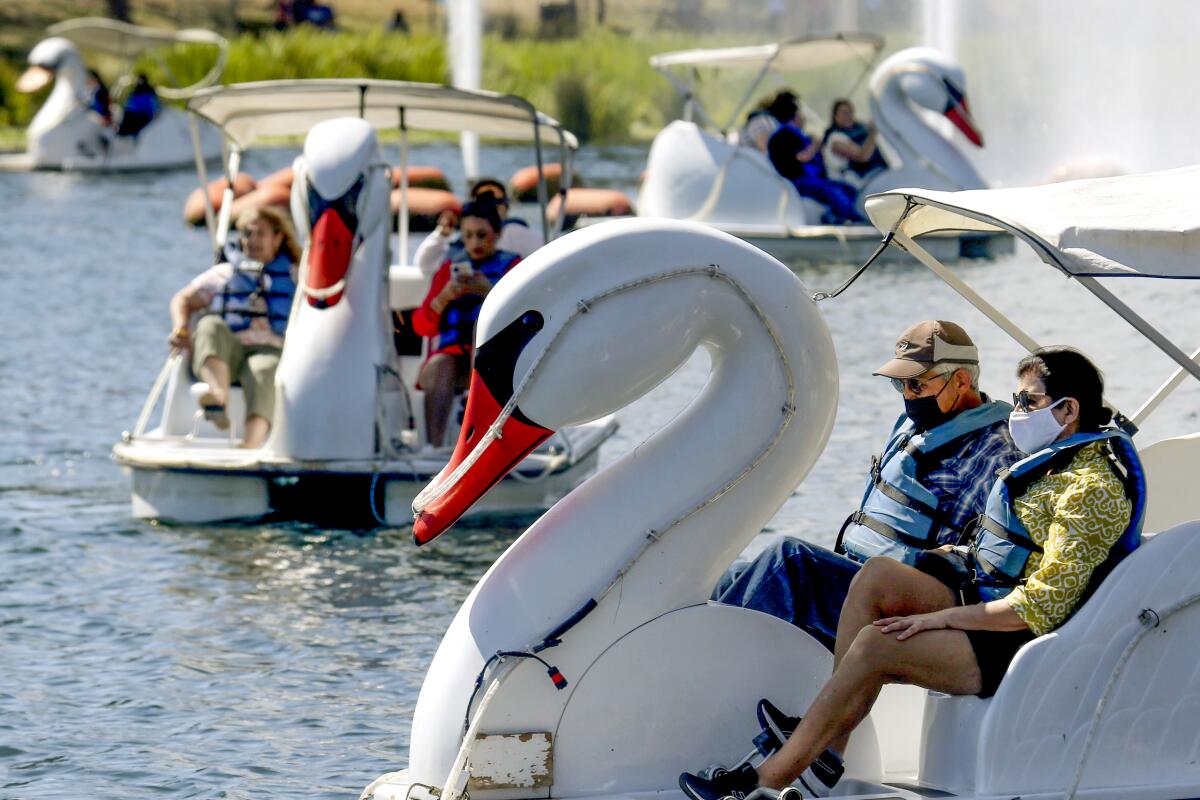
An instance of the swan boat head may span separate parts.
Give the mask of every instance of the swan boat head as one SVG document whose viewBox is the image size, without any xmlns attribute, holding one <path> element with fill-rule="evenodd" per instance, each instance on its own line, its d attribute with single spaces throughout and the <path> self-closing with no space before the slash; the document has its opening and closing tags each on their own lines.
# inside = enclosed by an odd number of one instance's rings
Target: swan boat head
<svg viewBox="0 0 1200 800">
<path fill-rule="evenodd" d="M 763 527 L 798 485 L 825 446 L 837 404 L 837 372 L 832 341 L 822 317 L 795 273 L 755 247 L 704 225 L 660 219 L 630 219 L 601 223 L 567 235 L 538 250 L 497 284 L 484 301 L 476 332 L 476 356 L 460 438 L 449 464 L 414 502 L 414 537 L 419 544 L 430 541 L 453 523 L 532 448 L 562 426 L 584 423 L 623 408 L 661 383 L 700 349 L 707 351 L 712 367 L 703 389 L 667 426 L 556 504 L 519 538 L 478 583 L 449 628 L 426 677 L 414 715 L 410 762 L 412 778 L 440 785 L 463 741 L 463 715 L 472 711 L 486 731 L 516 707 L 528 730 L 554 731 L 572 692 L 543 693 L 543 682 L 504 684 L 484 714 L 471 700 L 471 688 L 493 652 L 533 647 L 555 638 L 555 661 L 576 680 L 608 647 L 645 623 L 704 601 L 721 572 Z M 575 737 L 557 736 L 556 753 L 565 757 Z M 583 775 L 562 763 L 555 782 Z"/>
<path fill-rule="evenodd" d="M 83 111 L 86 94 L 86 74 L 84 64 L 77 48 L 70 40 L 60 37 L 52 37 L 39 42 L 30 52 L 28 58 L 29 68 L 20 76 L 15 85 L 18 90 L 27 93 L 35 92 L 54 82 L 55 87 L 30 124 L 27 134 L 30 139 L 30 151 L 36 150 L 36 140 L 63 123 L 74 110 Z"/>
<path fill-rule="evenodd" d="M 873 73 L 870 84 L 871 115 L 884 138 L 900 157 L 902 161 L 862 188 L 863 195 L 903 186 L 943 189 L 985 188 L 986 182 L 953 142 L 921 118 L 918 109 L 946 117 L 975 147 L 983 147 L 983 136 L 971 112 L 963 67 L 953 56 L 932 48 L 916 47 L 899 51 L 883 61 Z"/>
<path fill-rule="evenodd" d="M 304 250 L 285 346 L 277 373 L 277 418 L 266 450 L 273 456 L 296 459 L 369 458 L 374 454 L 378 367 L 390 365 L 384 283 L 390 248 L 387 241 L 390 182 L 373 127 L 359 118 L 339 118 L 319 122 L 307 135 L 303 153 L 295 160 L 291 207 Z"/>
</svg>

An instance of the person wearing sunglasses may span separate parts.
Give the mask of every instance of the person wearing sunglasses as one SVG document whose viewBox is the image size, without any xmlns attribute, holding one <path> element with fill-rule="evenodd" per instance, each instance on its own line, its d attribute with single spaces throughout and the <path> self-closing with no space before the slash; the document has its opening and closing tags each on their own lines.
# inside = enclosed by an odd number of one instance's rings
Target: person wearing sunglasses
<svg viewBox="0 0 1200 800">
<path fill-rule="evenodd" d="M 993 401 L 978 389 L 979 360 L 977 347 L 960 325 L 948 321 L 926 320 L 906 329 L 895 344 L 894 357 L 873 373 L 889 380 L 904 408 L 879 455 L 871 460 L 861 506 L 848 517 L 838 537 L 837 552 L 793 537 L 782 537 L 747 566 L 737 564 L 725 573 L 712 595 L 714 601 L 754 609 L 780 617 L 807 631 L 832 652 L 841 608 L 855 574 L 870 555 L 887 555 L 912 564 L 921 550 L 956 543 L 967 524 L 984 512 L 987 494 L 997 472 L 1021 459 L 1005 425 L 1011 408 L 1007 403 Z"/>
<path fill-rule="evenodd" d="M 1062 625 L 1115 565 L 1139 545 L 1146 496 L 1144 472 L 1130 438 L 1107 426 L 1113 416 L 1103 403 L 1103 376 L 1085 356 L 1070 348 L 1045 348 L 1023 359 L 1017 367 L 1018 386 L 1008 426 L 1017 445 L 1029 455 L 1002 473 L 993 484 L 984 515 L 967 532 L 960 574 L 914 567 L 889 558 L 873 558 L 858 572 L 842 610 L 836 641 L 833 674 L 803 717 L 779 717 L 787 741 L 756 768 L 748 763 L 705 777 L 684 772 L 679 783 L 696 800 L 743 796 L 760 787 L 784 788 L 800 777 L 817 795 L 826 794 L 842 771 L 840 757 L 854 728 L 867 716 L 884 683 L 908 683 L 950 694 L 993 696 L 1019 648 Z"/>
</svg>

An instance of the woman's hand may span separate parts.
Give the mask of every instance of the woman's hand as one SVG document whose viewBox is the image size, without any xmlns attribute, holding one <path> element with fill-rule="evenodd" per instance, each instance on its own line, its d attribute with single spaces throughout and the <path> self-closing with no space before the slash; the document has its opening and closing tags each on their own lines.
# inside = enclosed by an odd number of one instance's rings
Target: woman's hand
<svg viewBox="0 0 1200 800">
<path fill-rule="evenodd" d="M 897 641 L 902 641 L 918 634 L 923 631 L 947 629 L 951 627 L 949 623 L 948 612 L 953 609 L 944 609 L 939 611 L 930 613 L 898 617 L 890 617 L 878 620 L 873 623 L 884 634 L 898 632 Z"/>
<path fill-rule="evenodd" d="M 188 328 L 185 326 L 177 326 L 171 333 L 168 340 L 169 345 L 173 348 L 181 350 L 187 349 L 190 344 L 190 337 Z"/>
<path fill-rule="evenodd" d="M 463 294 L 485 295 L 489 292 L 493 285 L 489 279 L 482 272 L 474 272 L 470 276 L 460 279 L 463 287 Z"/>
<path fill-rule="evenodd" d="M 453 233 L 457 226 L 459 217 L 457 212 L 451 209 L 446 209 L 439 214 L 437 221 L 437 229 L 440 235 L 444 237 L 448 237 Z"/>
</svg>

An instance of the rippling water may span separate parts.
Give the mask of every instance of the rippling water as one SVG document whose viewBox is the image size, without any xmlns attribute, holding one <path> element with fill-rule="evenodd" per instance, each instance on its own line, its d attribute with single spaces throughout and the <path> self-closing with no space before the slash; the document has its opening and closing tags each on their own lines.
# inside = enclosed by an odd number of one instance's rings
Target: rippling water
<svg viewBox="0 0 1200 800">
<path fill-rule="evenodd" d="M 184 173 L 95 179 L 66 175 L 0 175 L 0 269 L 6 282 L 0 324 L 0 797 L 352 797 L 376 775 L 405 765 L 410 716 L 425 669 L 445 627 L 472 585 L 518 531 L 459 530 L 418 552 L 405 530 L 347 531 L 293 524 L 193 527 L 157 526 L 129 519 L 127 482 L 109 459 L 109 447 L 133 421 L 165 355 L 166 300 L 208 260 L 206 235 L 178 223 L 181 201 L 195 179 Z M 1019 349 L 930 274 L 915 265 L 873 267 L 847 294 L 824 304 L 842 369 L 839 417 L 828 449 L 758 542 L 785 532 L 827 543 L 860 493 L 864 464 L 900 409 L 897 394 L 868 373 L 887 358 L 896 334 L 917 318 L 938 317 L 961 321 L 985 351 L 984 389 L 1007 397 Z M 1022 253 L 1001 262 L 966 266 L 961 273 L 1045 343 L 1074 342 L 1096 357 L 1108 373 L 1113 401 L 1131 411 L 1172 368 L 1081 289 Z M 707 360 L 699 355 L 665 384 L 621 414 L 622 432 L 603 457 L 610 462 L 672 418 L 705 382 Z M 1195 346 L 1194 292 L 1187 282 L 1125 282 L 1119 294 L 1188 345 Z M 579 167 L 592 184 L 632 189 L 645 155 L 635 148 L 587 152 Z M 1169 401 L 1144 429 L 1143 442 L 1199 427 L 1200 392 L 1188 385 Z M 485 148 L 483 164 L 503 176 L 530 160 L 520 151 Z M 834 287 L 851 269 L 845 265 L 803 269 L 799 275 L 812 289 Z M 421 147 L 412 160 L 460 172 L 451 147 Z M 258 175 L 290 163 L 294 150 L 251 155 L 247 167 Z"/>
</svg>

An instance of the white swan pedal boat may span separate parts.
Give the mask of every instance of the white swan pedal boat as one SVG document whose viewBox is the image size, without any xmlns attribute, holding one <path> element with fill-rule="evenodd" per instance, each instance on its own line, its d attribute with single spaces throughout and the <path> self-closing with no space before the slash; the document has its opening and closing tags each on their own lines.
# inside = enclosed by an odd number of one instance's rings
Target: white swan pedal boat
<svg viewBox="0 0 1200 800">
<path fill-rule="evenodd" d="M 16 83 L 19 90 L 33 92 L 53 81 L 55 85 L 26 130 L 26 152 L 0 155 L 0 171 L 53 170 L 114 172 L 174 168 L 190 165 L 198 151 L 207 160 L 220 156 L 220 136 L 207 124 L 189 130 L 188 116 L 182 111 L 164 102 L 150 123 L 135 136 L 119 136 L 101 123 L 88 107 L 90 100 L 86 70 L 79 48 L 123 60 L 126 71 L 111 85 L 114 102 L 132 85 L 133 64 L 143 53 L 158 58 L 163 48 L 181 44 L 210 47 L 214 52 L 214 64 L 200 80 L 188 86 L 156 85 L 156 92 L 163 100 L 184 100 L 220 79 L 227 56 L 228 42 L 217 33 L 201 29 L 167 30 L 144 27 L 104 18 L 78 18 L 47 27 L 48 38 L 35 45 L 28 56 L 29 68 Z"/>
<path fill-rule="evenodd" d="M 928 113 L 947 115 L 973 143 L 983 142 L 967 107 L 964 69 L 951 56 L 928 48 L 911 48 L 896 53 L 874 67 L 884 41 L 872 34 L 838 33 L 758 46 L 680 51 L 655 55 L 650 63 L 670 81 L 684 101 L 683 119 L 669 123 L 652 142 L 637 206 L 639 215 L 702 222 L 750 242 L 786 262 L 864 262 L 879 242 L 872 225 L 817 225 L 825 208 L 814 200 L 800 197 L 790 182 L 779 175 L 765 155 L 752 146 L 730 140 L 771 73 L 808 77 L 849 65 L 863 68 L 857 80 L 834 93 L 821 93 L 823 101 L 851 94 L 871 67 L 869 115 L 879 129 L 881 146 L 892 167 L 871 177 L 859 193 L 860 208 L 866 195 L 905 185 L 945 190 L 984 188 L 986 183 L 952 139 L 925 120 Z M 990 258 L 1012 249 L 1011 237 L 997 232 L 930 232 L 926 246 L 940 258 Z M 728 119 L 715 121 L 697 96 L 700 71 L 752 75 Z M 805 113 L 811 134 L 823 116 L 811 110 L 812 98 L 805 92 Z M 889 250 L 884 257 L 902 259 L 899 250 Z"/>
<path fill-rule="evenodd" d="M 223 434 L 204 419 L 198 402 L 208 385 L 196 381 L 184 356 L 171 356 L 151 391 L 136 426 L 113 449 L 115 460 L 131 475 L 134 516 L 185 523 L 254 518 L 270 513 L 292 517 L 407 525 L 414 495 L 447 464 L 451 450 L 426 448 L 422 393 L 414 384 L 423 358 L 420 348 L 399 355 L 393 340 L 393 312 L 409 311 L 422 303 L 430 280 L 407 262 L 407 208 L 398 210 L 401 262 L 391 261 L 390 177 L 379 151 L 375 128 L 398 128 L 401 133 L 401 189 L 406 191 L 407 131 L 472 131 L 496 138 L 534 143 L 540 165 L 542 144 L 559 146 L 568 154 L 577 147 L 573 135 L 520 98 L 425 84 L 347 79 L 251 83 L 203 90 L 188 104 L 191 112 L 221 128 L 229 151 L 225 175 L 236 176 L 242 152 L 263 137 L 307 136 L 302 154 L 296 160 L 290 207 L 304 246 L 297 291 L 276 376 L 276 412 L 269 439 L 260 450 L 238 448 L 245 401 L 235 385 L 228 406 L 231 430 Z M 535 513 L 550 506 L 595 470 L 601 445 L 616 431 L 616 421 L 608 417 L 566 429 L 533 448 L 477 510 L 482 515 Z M 331 203 L 349 195 L 357 226 L 347 262 L 331 251 L 337 244 L 309 235 L 319 220 L 310 218 L 309 199 L 313 191 Z M 230 188 L 218 216 L 209 208 L 214 253 L 225 252 L 229 230 Z M 208 181 L 202 159 L 197 164 L 202 187 Z M 457 416 L 452 414 L 450 437 L 457 435 Z M 544 221 L 545 181 L 540 188 Z M 149 422 L 159 406 L 158 424 Z"/>
<path fill-rule="evenodd" d="M 506 357 L 484 365 L 502 394 L 472 391 L 466 412 L 476 435 L 461 438 L 458 456 L 415 504 L 417 539 L 428 540 L 444 529 L 503 471 L 513 421 L 550 430 L 614 411 L 662 380 L 699 346 L 711 352 L 712 374 L 703 391 L 669 426 L 554 506 L 500 556 L 466 599 L 432 660 L 414 712 L 407 769 L 378 778 L 362 794 L 376 800 L 563 798 L 681 798 L 677 775 L 695 765 L 739 762 L 757 731 L 751 711 L 761 696 L 802 713 L 831 671 L 831 655 L 804 631 L 770 615 L 706 601 L 717 577 L 788 497 L 826 443 L 837 401 L 837 372 L 831 337 L 805 286 L 779 262 L 731 236 L 691 223 L 633 220 L 601 224 L 559 239 L 532 257 L 520 277 L 487 298 L 476 334 L 481 353 L 494 339 L 511 343 Z M 955 697 L 904 686 L 889 686 L 850 742 L 839 798 L 1192 798 L 1200 796 L 1200 650 L 1200 495 L 1200 433 L 1182 433 L 1141 448 L 1148 479 L 1147 541 L 1123 561 L 1064 626 L 1023 646 L 993 698 Z M 1107 276 L 1200 279 L 1200 167 L 1176 172 L 1021 189 L 951 193 L 903 189 L 870 199 L 872 220 L 1027 348 L 1038 344 L 928 253 L 916 237 L 928 229 L 999 230 L 1027 243 L 1045 263 L 1082 284 L 1180 367 L 1130 419 L 1142 422 L 1184 377 L 1200 379 L 1200 365 L 1104 289 Z"/>
</svg>

